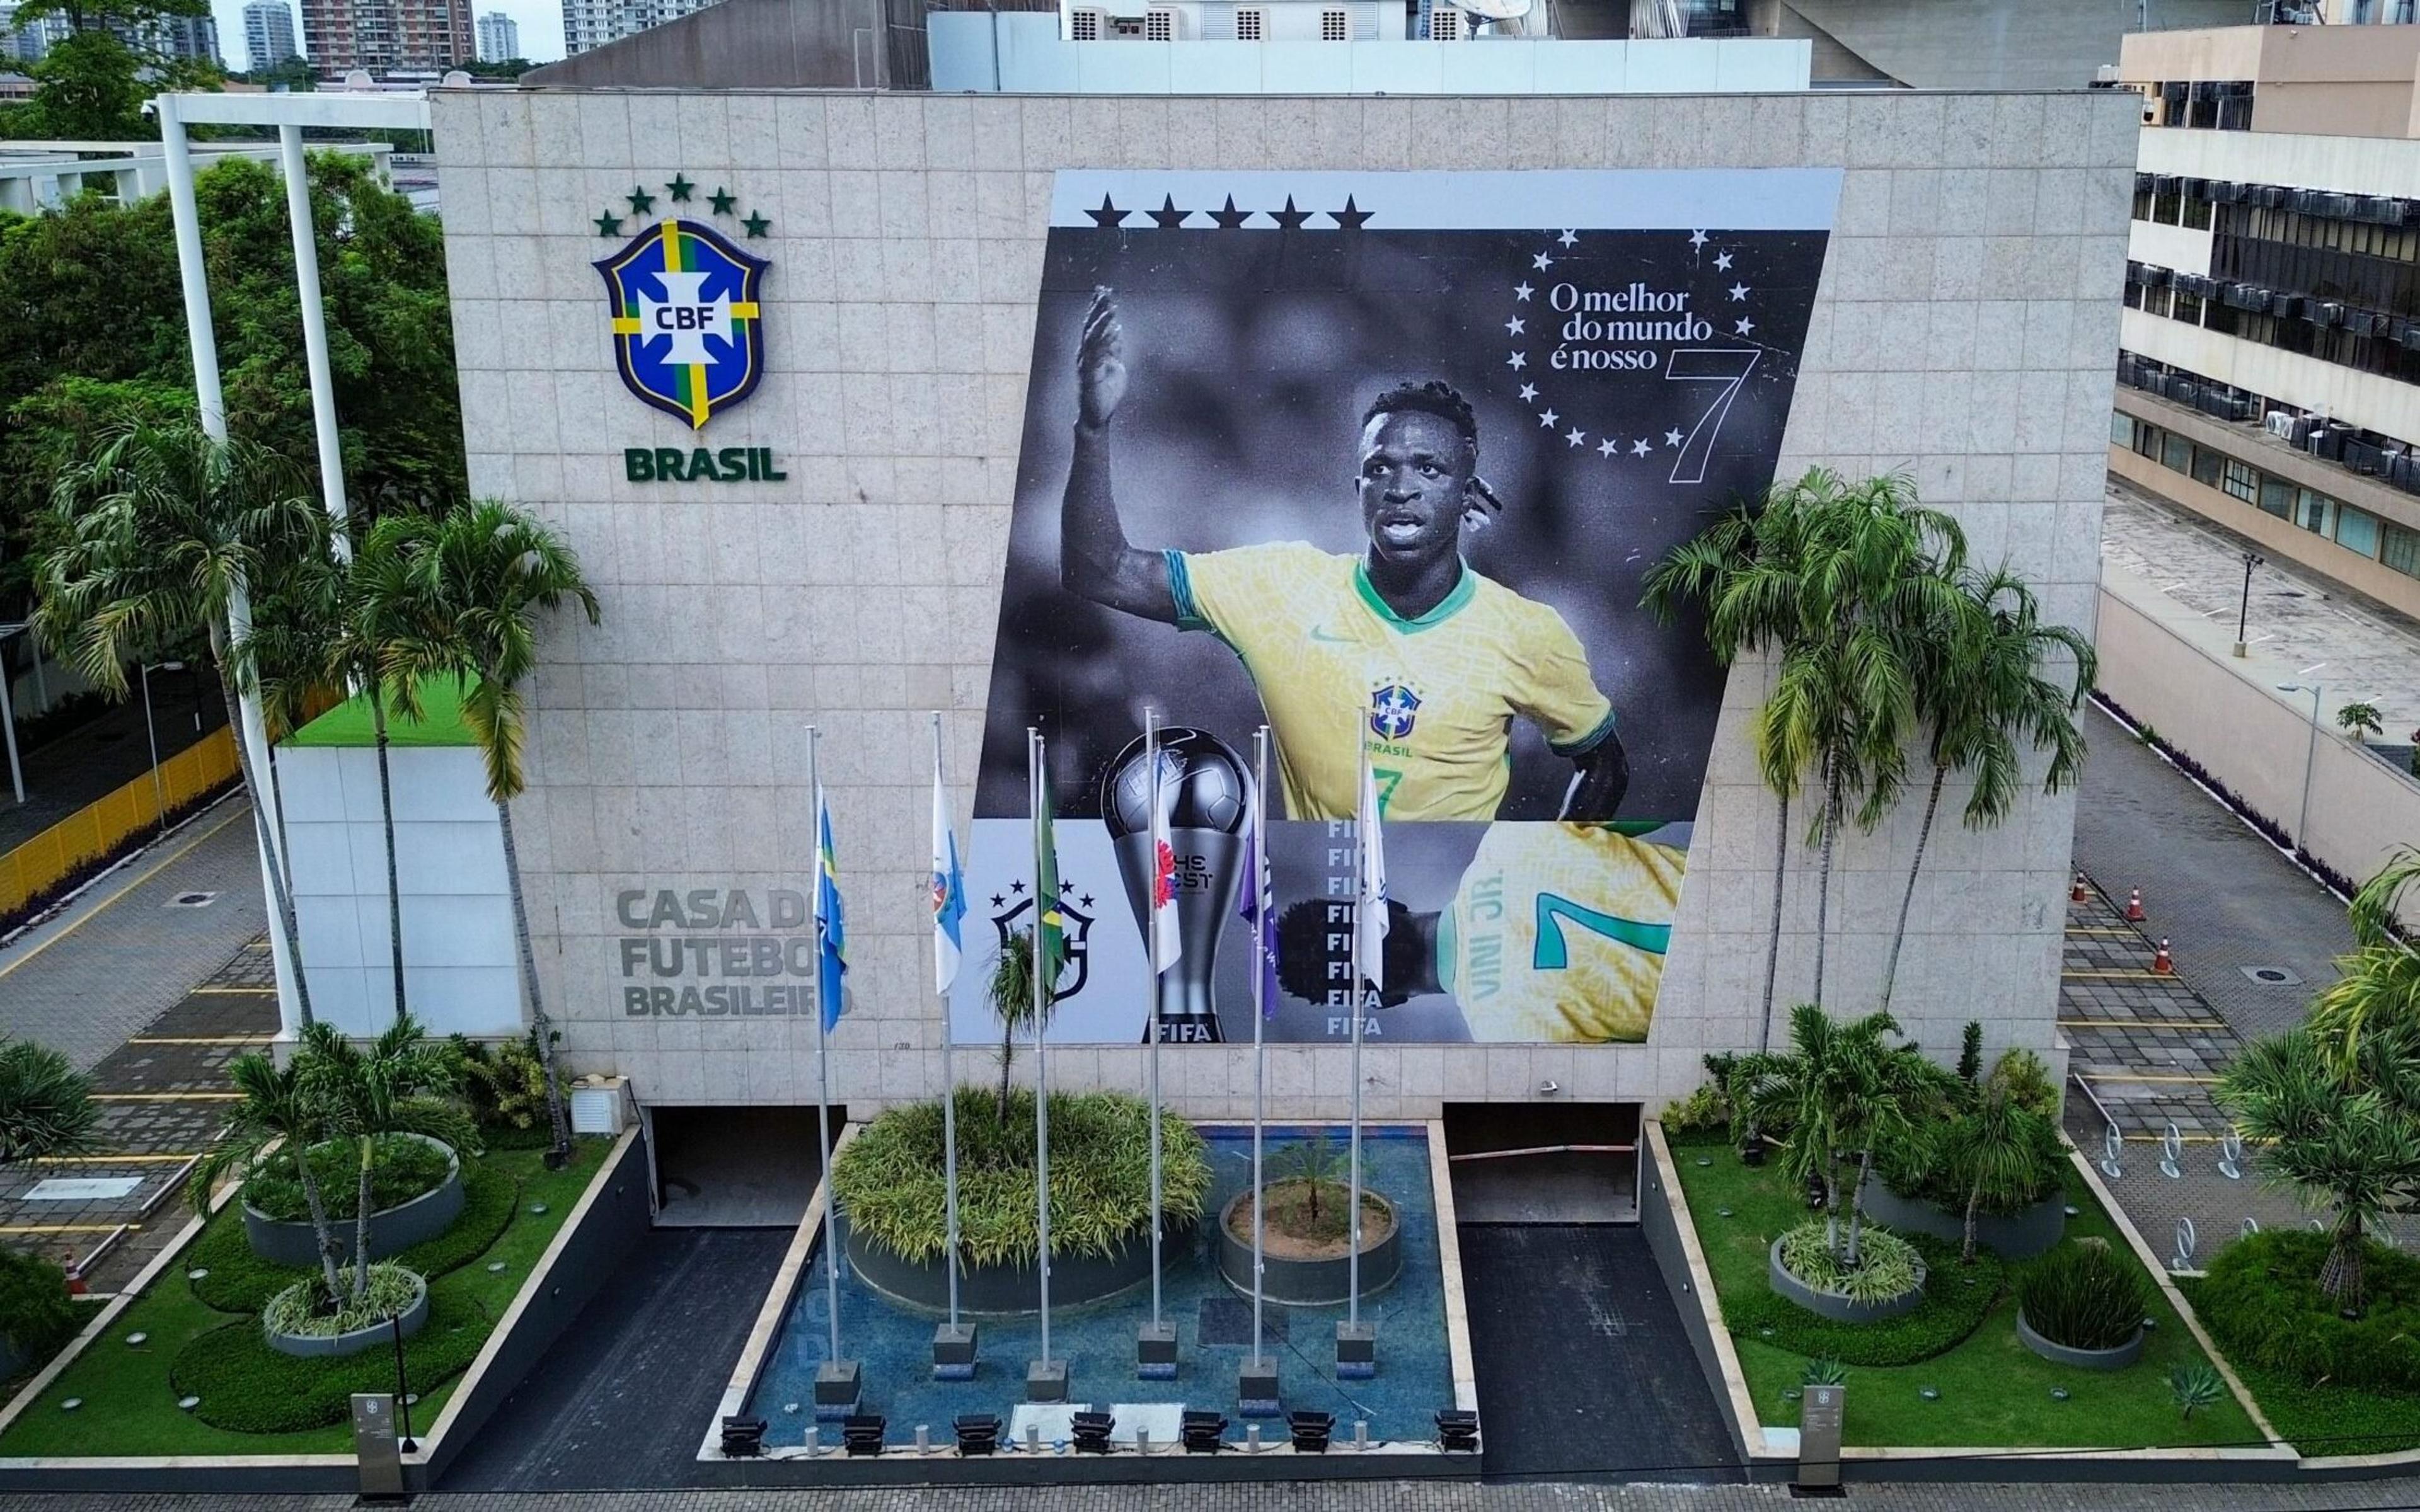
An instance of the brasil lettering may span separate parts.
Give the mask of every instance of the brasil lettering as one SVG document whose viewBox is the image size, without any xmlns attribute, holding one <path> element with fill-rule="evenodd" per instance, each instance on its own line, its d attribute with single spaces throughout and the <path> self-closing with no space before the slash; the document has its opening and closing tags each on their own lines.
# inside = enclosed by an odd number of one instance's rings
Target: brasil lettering
<svg viewBox="0 0 2420 1512">
<path fill-rule="evenodd" d="M 776 468 L 770 447 L 726 447 L 718 451 L 706 448 L 625 448 L 626 480 L 634 483 L 667 482 L 708 483 L 785 482 L 786 472 Z"/>
</svg>

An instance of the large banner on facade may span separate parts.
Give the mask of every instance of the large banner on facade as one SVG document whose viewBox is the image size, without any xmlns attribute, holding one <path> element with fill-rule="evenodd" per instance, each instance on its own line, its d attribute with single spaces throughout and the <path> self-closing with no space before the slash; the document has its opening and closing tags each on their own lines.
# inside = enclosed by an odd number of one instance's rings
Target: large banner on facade
<svg viewBox="0 0 2420 1512">
<path fill-rule="evenodd" d="M 1723 682 L 1696 624 L 1660 625 L 1639 606 L 1643 575 L 1714 510 L 1767 487 L 1783 432 L 1840 179 L 1833 170 L 1303 173 L 1061 172 L 1054 192 L 968 872 L 970 962 L 951 1003 L 957 1041 L 998 1042 L 987 964 L 1035 920 L 1027 728 L 1045 735 L 1067 954 L 1055 983 L 1054 1043 L 1249 1039 L 1252 930 L 1236 913 L 1253 790 L 1253 732 L 1270 726 L 1269 856 L 1280 925 L 1265 1033 L 1286 1042 L 1349 1038 L 1355 797 L 1365 750 L 1380 791 L 1389 901 L 1385 991 L 1364 1032 L 1391 1041 L 1643 1041 L 1650 1031 Z M 1165 727 L 1156 760 L 1174 861 L 1181 949 L 1155 990 L 1141 921 L 1154 869 L 1145 717 Z"/>
</svg>

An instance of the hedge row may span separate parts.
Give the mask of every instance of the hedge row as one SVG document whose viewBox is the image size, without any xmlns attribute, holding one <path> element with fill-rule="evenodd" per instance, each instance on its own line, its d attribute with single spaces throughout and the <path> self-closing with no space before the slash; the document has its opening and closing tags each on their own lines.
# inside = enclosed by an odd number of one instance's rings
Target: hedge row
<svg viewBox="0 0 2420 1512">
<path fill-rule="evenodd" d="M 1998 1257 L 1979 1248 L 1973 1265 L 1961 1265 L 1958 1247 L 1920 1233 L 1900 1235 L 1922 1256 L 1929 1270 L 1924 1301 L 1907 1314 L 1882 1320 L 1848 1324 L 1826 1319 L 1760 1286 L 1747 1296 L 1721 1300 L 1725 1325 L 1733 1335 L 1812 1357 L 1829 1356 L 1852 1365 L 1894 1366 L 1915 1364 L 1945 1353 L 1973 1335 L 2002 1292 L 2007 1274 Z"/>
</svg>

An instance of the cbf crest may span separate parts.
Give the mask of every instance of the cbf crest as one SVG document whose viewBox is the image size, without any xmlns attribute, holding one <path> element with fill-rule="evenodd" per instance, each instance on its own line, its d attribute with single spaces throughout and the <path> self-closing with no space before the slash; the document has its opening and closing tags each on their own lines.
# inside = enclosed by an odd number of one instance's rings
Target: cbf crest
<svg viewBox="0 0 2420 1512">
<path fill-rule="evenodd" d="M 618 370 L 626 386 L 643 401 L 698 428 L 752 394 L 767 367 L 760 287 L 769 261 L 747 254 L 709 224 L 672 215 L 645 225 L 619 252 L 594 264 L 604 280 Z M 688 202 L 696 185 L 679 176 L 666 186 L 674 202 Z M 644 217 L 656 197 L 640 188 L 628 196 L 631 210 Z M 725 190 L 711 196 L 716 215 L 729 214 L 734 197 Z M 750 238 L 763 235 L 768 223 L 752 213 L 742 222 Z M 598 234 L 618 234 L 621 217 L 598 216 Z"/>
</svg>

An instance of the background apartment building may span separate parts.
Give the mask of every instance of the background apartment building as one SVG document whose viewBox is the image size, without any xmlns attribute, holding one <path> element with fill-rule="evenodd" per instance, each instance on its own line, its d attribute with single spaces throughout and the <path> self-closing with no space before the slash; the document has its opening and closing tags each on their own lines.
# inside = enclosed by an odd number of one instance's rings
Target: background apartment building
<svg viewBox="0 0 2420 1512">
<path fill-rule="evenodd" d="M 2145 96 L 2112 440 L 2112 471 L 2134 486 L 2186 508 L 2406 613 L 2420 614 L 2420 26 L 2374 24 L 2264 25 L 2129 35 L 2118 74 Z"/>
<path fill-rule="evenodd" d="M 264 70 L 299 54 L 292 9 L 282 0 L 253 0 L 244 7 L 243 17 L 248 68 L 254 71 Z"/>
<path fill-rule="evenodd" d="M 353 69 L 366 69 L 376 76 L 398 69 L 442 69 L 475 57 L 475 37 L 469 0 L 302 0 L 302 27 L 308 54 L 321 77 L 333 77 Z"/>
<path fill-rule="evenodd" d="M 483 62 L 502 62 L 521 56 L 520 32 L 517 22 L 508 14 L 499 10 L 483 14 L 477 21 L 476 42 L 478 59 Z"/>
</svg>

